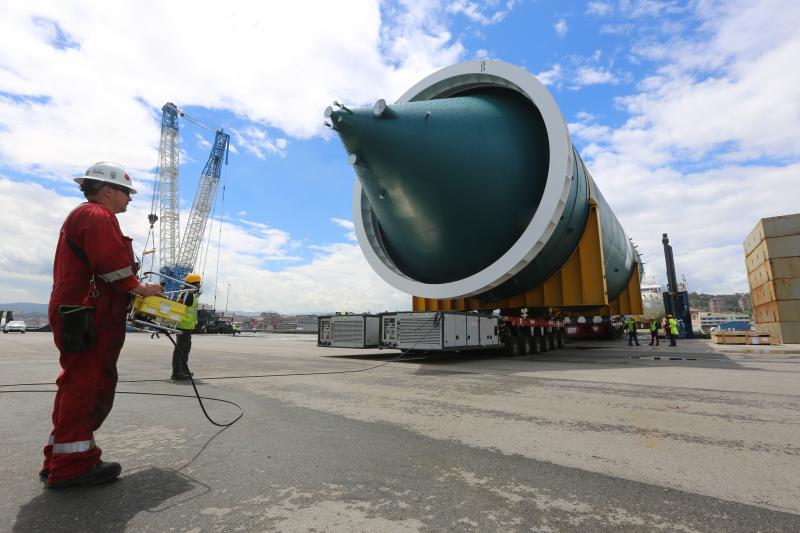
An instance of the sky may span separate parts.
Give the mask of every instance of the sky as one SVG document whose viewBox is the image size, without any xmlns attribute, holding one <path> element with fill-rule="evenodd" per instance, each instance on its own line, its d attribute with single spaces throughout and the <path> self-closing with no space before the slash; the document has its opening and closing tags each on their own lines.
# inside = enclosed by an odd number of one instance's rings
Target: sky
<svg viewBox="0 0 800 533">
<path fill-rule="evenodd" d="M 410 297 L 386 284 L 369 268 L 354 237 L 351 195 L 355 178 L 339 139 L 323 126 L 323 110 L 336 99 L 351 107 L 370 106 L 380 97 L 392 102 L 423 77 L 460 61 L 488 58 L 508 62 L 528 70 L 550 89 L 568 125 L 572 140 L 621 223 L 643 254 L 647 280 L 666 283 L 661 234 L 669 233 L 678 271 L 693 292 L 727 293 L 748 291 L 742 242 L 760 218 L 800 212 L 800 3 L 795 0 L 725 1 L 364 0 L 269 2 L 148 1 L 124 2 L 26 0 L 0 5 L 0 302 L 47 302 L 52 283 L 52 258 L 60 224 L 82 197 L 72 179 L 96 161 L 116 161 L 128 169 L 139 192 L 119 222 L 139 255 L 144 250 L 159 148 L 161 106 L 172 101 L 196 122 L 231 134 L 230 156 L 221 182 L 207 241 L 196 269 L 204 274 L 205 290 L 200 302 L 241 311 L 318 312 L 410 309 Z M 181 119 L 180 187 L 181 221 L 185 222 L 214 133 Z"/>
</svg>

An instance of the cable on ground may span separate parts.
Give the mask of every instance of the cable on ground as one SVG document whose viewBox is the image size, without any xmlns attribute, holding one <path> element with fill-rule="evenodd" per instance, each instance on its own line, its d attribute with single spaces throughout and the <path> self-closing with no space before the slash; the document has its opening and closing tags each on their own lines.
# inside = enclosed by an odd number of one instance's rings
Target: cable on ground
<svg viewBox="0 0 800 533">
<path fill-rule="evenodd" d="M 187 358 L 184 357 L 183 361 L 186 367 L 195 395 L 164 393 L 124 391 L 117 391 L 116 394 L 196 398 L 206 419 L 215 426 L 226 428 L 231 426 L 243 417 L 244 413 L 243 408 L 233 401 L 210 397 L 201 396 L 192 375 L 188 370 Z M 280 374 L 256 374 L 252 375 L 204 377 L 203 380 L 229 379 L 240 379 L 278 377 L 325 375 L 343 374 L 364 372 L 376 369 L 397 361 L 409 354 L 426 336 L 438 326 L 441 319 L 441 313 L 437 312 L 432 325 L 410 348 L 403 350 L 394 358 L 366 368 L 348 370 L 313 372 L 286 373 Z M 240 414 L 228 423 L 220 423 L 211 418 L 206 409 L 203 400 L 215 401 L 229 404 L 234 406 L 240 410 Z M 56 385 L 55 381 L 35 383 L 0 384 L 0 388 L 30 386 L 43 386 Z M 54 390 L 40 390 L 28 389 L 26 390 L 0 390 L 0 394 L 7 393 L 54 393 Z M 122 383 L 167 382 L 171 380 L 151 379 L 141 379 L 139 380 L 118 380 L 117 384 Z M 169 333 L 165 333 L 176 349 L 178 345 Z"/>
</svg>

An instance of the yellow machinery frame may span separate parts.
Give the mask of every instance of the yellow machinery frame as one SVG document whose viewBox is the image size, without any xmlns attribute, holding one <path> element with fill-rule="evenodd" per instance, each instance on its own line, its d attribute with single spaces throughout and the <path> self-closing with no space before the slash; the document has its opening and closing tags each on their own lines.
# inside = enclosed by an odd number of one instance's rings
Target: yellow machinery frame
<svg viewBox="0 0 800 533">
<path fill-rule="evenodd" d="M 140 295 L 133 295 L 127 318 L 130 326 L 136 329 L 144 329 L 148 331 L 159 331 L 178 334 L 181 332 L 176 329 L 178 323 L 185 317 L 187 306 L 163 295 L 157 295 L 144 297 Z M 172 291 L 164 294 L 173 294 L 176 300 L 180 292 L 190 292 L 198 294 L 198 288 L 178 279 L 153 271 L 143 273 L 143 277 L 155 275 L 162 279 L 168 279 L 186 287 L 181 291 Z"/>
<path fill-rule="evenodd" d="M 184 318 L 186 312 L 187 306 L 170 299 L 160 296 L 153 296 L 143 297 L 139 295 L 135 295 L 132 301 L 131 306 L 134 311 L 153 317 L 163 323 L 172 323 L 173 326 L 179 322 Z"/>
<path fill-rule="evenodd" d="M 586 316 L 641 315 L 643 311 L 638 264 L 634 264 L 633 273 L 625 289 L 610 302 L 608 297 L 602 245 L 599 208 L 595 200 L 589 197 L 589 217 L 585 230 L 577 247 L 562 267 L 542 284 L 532 289 L 508 298 L 491 301 L 477 298 L 436 299 L 412 296 L 412 311 L 453 311 L 486 310 L 512 308 L 547 308 L 551 316 Z"/>
</svg>

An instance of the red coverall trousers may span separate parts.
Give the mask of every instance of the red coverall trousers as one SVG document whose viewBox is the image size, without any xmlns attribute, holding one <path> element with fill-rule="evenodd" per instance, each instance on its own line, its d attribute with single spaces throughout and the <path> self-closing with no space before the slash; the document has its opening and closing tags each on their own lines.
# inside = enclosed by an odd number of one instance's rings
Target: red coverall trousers
<svg viewBox="0 0 800 533">
<path fill-rule="evenodd" d="M 128 291 L 138 285 L 130 240 L 122 235 L 115 215 L 103 206 L 86 202 L 74 210 L 67 218 L 62 228 L 54 264 L 54 285 L 48 312 L 56 346 L 59 350 L 61 370 L 56 382 L 58 387 L 52 417 L 53 427 L 48 444 L 44 448 L 44 467 L 49 473 L 48 481 L 52 483 L 72 478 L 91 468 L 100 461 L 101 449 L 95 445 L 93 432 L 99 428 L 112 408 L 117 380 L 116 364 L 125 338 L 125 315 L 128 299 Z M 89 305 L 93 307 L 96 334 L 94 346 L 90 351 L 74 352 L 65 351 L 61 336 L 65 322 L 59 311 L 59 305 Z M 92 273 L 96 290 L 90 295 Z"/>
</svg>

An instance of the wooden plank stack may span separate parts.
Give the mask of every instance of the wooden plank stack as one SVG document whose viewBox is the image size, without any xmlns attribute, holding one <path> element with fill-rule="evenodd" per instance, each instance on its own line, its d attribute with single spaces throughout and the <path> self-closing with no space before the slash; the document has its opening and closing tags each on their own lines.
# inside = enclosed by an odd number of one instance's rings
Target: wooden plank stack
<svg viewBox="0 0 800 533">
<path fill-rule="evenodd" d="M 800 214 L 783 216 L 761 219 L 750 233 L 744 242 L 745 259 L 753 309 L 753 315 L 757 332 L 770 334 L 775 343 L 800 343 Z"/>
<path fill-rule="evenodd" d="M 712 331 L 711 336 L 712 342 L 717 344 L 738 345 L 767 345 L 771 344 L 771 336 L 768 334 L 762 334 L 755 331 Z"/>
</svg>

